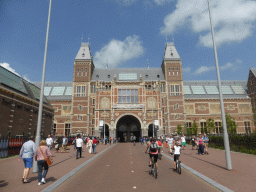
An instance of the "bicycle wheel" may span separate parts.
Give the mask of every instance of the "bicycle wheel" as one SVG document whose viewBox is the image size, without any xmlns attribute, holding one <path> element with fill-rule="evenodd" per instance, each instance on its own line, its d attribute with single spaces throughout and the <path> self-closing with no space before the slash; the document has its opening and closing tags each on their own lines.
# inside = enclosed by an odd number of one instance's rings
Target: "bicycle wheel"
<svg viewBox="0 0 256 192">
<path fill-rule="evenodd" d="M 154 178 L 157 179 L 157 171 L 156 164 L 154 164 Z"/>
<path fill-rule="evenodd" d="M 178 170 L 177 170 L 180 175 L 181 173 L 181 168 L 180 161 L 178 161 Z"/>
</svg>

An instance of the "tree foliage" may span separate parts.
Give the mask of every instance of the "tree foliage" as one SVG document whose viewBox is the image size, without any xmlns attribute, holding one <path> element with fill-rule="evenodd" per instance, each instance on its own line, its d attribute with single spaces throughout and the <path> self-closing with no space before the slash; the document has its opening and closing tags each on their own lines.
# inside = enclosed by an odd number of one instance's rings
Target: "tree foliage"
<svg viewBox="0 0 256 192">
<path fill-rule="evenodd" d="M 197 135 L 198 130 L 198 126 L 197 125 L 196 120 L 194 120 L 192 126 L 191 130 L 192 128 L 192 133 L 193 135 Z"/>
<path fill-rule="evenodd" d="M 235 121 L 235 118 L 230 115 L 231 114 L 226 113 L 226 121 L 228 134 L 236 134 L 237 129 L 237 125 Z"/>
<path fill-rule="evenodd" d="M 177 126 L 177 134 L 180 135 L 182 134 L 182 127 L 179 123 Z"/>
<path fill-rule="evenodd" d="M 211 131 L 216 129 L 215 123 L 213 119 L 211 118 L 209 118 L 206 122 L 205 134 L 206 133 L 211 133 Z"/>
</svg>

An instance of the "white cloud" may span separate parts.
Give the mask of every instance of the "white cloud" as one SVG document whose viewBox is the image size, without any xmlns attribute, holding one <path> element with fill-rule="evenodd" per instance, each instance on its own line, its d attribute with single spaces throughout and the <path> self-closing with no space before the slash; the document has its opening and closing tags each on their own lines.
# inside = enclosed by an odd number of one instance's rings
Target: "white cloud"
<svg viewBox="0 0 256 192">
<path fill-rule="evenodd" d="M 98 67 L 105 68 L 106 64 L 108 60 L 108 66 L 111 68 L 116 67 L 122 63 L 132 59 L 137 58 L 143 54 L 144 53 L 144 49 L 142 45 L 142 43 L 139 39 L 139 36 L 135 35 L 131 36 L 129 36 L 123 41 L 113 39 L 99 51 L 95 52 L 94 62 L 97 68 Z"/>
<path fill-rule="evenodd" d="M 159 5 L 163 5 L 164 3 L 168 3 L 173 1 L 175 0 L 154 0 L 155 3 Z"/>
<path fill-rule="evenodd" d="M 5 63 L 0 63 L 0 67 L 1 66 L 10 71 L 19 76 L 21 76 L 15 71 L 16 70 L 12 68 L 9 63 L 3 62 Z"/>
<path fill-rule="evenodd" d="M 194 75 L 201 75 L 202 73 L 206 73 L 214 70 L 216 68 L 212 66 L 209 67 L 205 66 L 201 66 L 201 67 L 197 69 L 194 73 Z"/>
<path fill-rule="evenodd" d="M 184 67 L 183 72 L 187 73 L 191 72 L 191 68 L 189 67 L 186 68 L 185 69 Z"/>
<path fill-rule="evenodd" d="M 211 7 L 212 19 L 213 21 L 215 34 L 216 44 L 220 46 L 225 43 L 237 42 L 241 42 L 252 34 L 253 30 L 253 24 L 256 20 L 256 2 L 251 0 L 210 0 Z M 164 22 L 164 27 L 161 28 L 161 33 L 165 35 L 167 34 L 171 34 L 180 29 L 188 25 L 192 31 L 200 34 L 199 40 L 199 44 L 200 44 L 206 47 L 211 47 L 212 43 L 208 6 L 207 1 L 197 0 L 178 0 L 175 11 L 165 17 Z"/>
<path fill-rule="evenodd" d="M 233 71 L 238 69 L 238 67 L 240 67 L 243 62 L 241 62 L 243 61 L 238 59 L 234 62 L 236 63 L 233 63 L 229 62 L 222 66 L 220 66 L 220 70 L 224 71 L 230 69 L 228 70 L 233 70 Z"/>
<path fill-rule="evenodd" d="M 16 70 L 11 67 L 9 63 L 3 62 L 5 63 L 0 63 L 0 67 L 1 66 L 15 74 L 19 76 L 20 76 L 20 74 L 16 72 Z M 23 76 L 23 80 L 24 79 L 28 81 L 31 82 L 27 74 Z"/>
<path fill-rule="evenodd" d="M 241 67 L 243 63 L 242 60 L 238 59 L 233 63 L 229 62 L 224 65 L 219 67 L 219 68 L 221 71 L 230 70 L 234 71 L 239 69 L 240 65 Z M 207 73 L 212 71 L 216 71 L 216 69 L 215 65 L 213 66 L 208 67 L 206 66 L 202 66 L 196 70 L 193 74 L 196 75 L 200 75 L 204 73 Z M 189 66 L 188 68 L 190 69 Z"/>
</svg>

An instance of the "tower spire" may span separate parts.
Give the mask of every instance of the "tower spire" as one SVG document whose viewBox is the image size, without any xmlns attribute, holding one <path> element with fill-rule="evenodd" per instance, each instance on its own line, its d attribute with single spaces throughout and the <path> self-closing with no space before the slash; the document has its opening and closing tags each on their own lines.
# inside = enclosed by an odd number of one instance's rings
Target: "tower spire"
<svg viewBox="0 0 256 192">
<path fill-rule="evenodd" d="M 81 45 L 82 45 L 83 39 L 83 35 L 82 33 L 81 41 Z"/>
<path fill-rule="evenodd" d="M 107 59 L 106 67 L 108 70 L 108 61 Z"/>
<path fill-rule="evenodd" d="M 147 65 L 149 69 L 149 62 L 147 58 Z"/>
</svg>

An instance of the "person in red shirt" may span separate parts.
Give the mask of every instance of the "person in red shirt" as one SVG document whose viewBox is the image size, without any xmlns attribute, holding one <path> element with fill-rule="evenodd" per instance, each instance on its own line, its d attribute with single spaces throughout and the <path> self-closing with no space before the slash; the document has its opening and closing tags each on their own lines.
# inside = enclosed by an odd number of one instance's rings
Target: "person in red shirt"
<svg viewBox="0 0 256 192">
<path fill-rule="evenodd" d="M 93 141 L 93 146 L 92 144 L 93 152 L 95 155 L 96 153 L 96 147 L 98 143 L 98 140 L 94 137 L 92 141 Z"/>
<path fill-rule="evenodd" d="M 158 146 L 158 151 L 161 156 L 161 153 L 162 143 L 158 138 L 156 142 Z"/>
</svg>

